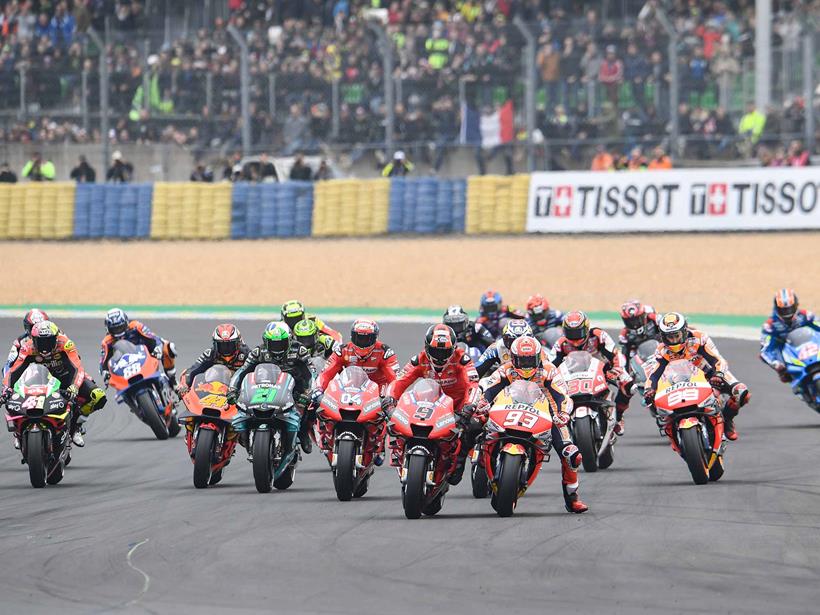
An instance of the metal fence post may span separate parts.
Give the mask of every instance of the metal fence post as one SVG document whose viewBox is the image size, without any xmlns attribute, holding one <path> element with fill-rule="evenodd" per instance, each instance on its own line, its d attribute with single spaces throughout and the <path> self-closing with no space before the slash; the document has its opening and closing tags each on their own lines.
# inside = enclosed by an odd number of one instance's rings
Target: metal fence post
<svg viewBox="0 0 820 615">
<path fill-rule="evenodd" d="M 395 116 L 393 68 L 393 50 L 391 42 L 388 38 L 384 27 L 380 22 L 370 19 L 367 23 L 368 27 L 376 34 L 379 44 L 382 49 L 382 62 L 384 85 L 385 111 L 385 148 L 391 158 L 394 147 L 394 138 Z"/>
<path fill-rule="evenodd" d="M 109 154 L 110 142 L 108 134 L 109 130 L 109 78 L 107 56 L 107 51 L 105 43 L 92 26 L 86 31 L 99 50 L 100 98 L 100 113 L 102 156 L 102 163 L 101 167 L 103 174 L 108 167 L 110 157 Z M 106 41 L 108 33 L 108 21 L 106 21 Z"/>
<path fill-rule="evenodd" d="M 535 159 L 533 147 L 533 136 L 535 129 L 536 110 L 535 112 L 536 94 L 536 38 L 528 26 L 520 17 L 516 15 L 514 22 L 526 41 L 526 46 L 525 50 L 526 58 L 524 70 L 525 88 L 525 117 L 527 136 L 526 140 L 527 162 L 527 169 L 531 172 L 535 170 Z"/>
<path fill-rule="evenodd" d="M 276 74 L 272 72 L 268 76 L 268 110 L 271 118 L 275 118 L 277 110 L 276 93 Z"/>
<path fill-rule="evenodd" d="M 813 102 L 814 100 L 815 70 L 815 33 L 816 27 L 812 27 L 808 24 L 803 39 L 803 95 L 805 103 L 805 143 L 807 151 L 813 154 L 815 143 L 815 111 Z"/>
<path fill-rule="evenodd" d="M 88 134 L 89 128 L 89 111 L 88 98 L 89 94 L 88 89 L 88 72 L 85 68 L 81 74 L 81 107 L 82 123 L 84 131 Z"/>
<path fill-rule="evenodd" d="M 250 77 L 249 72 L 249 56 L 247 44 L 241 34 L 235 26 L 232 24 L 226 28 L 240 49 L 240 84 L 241 104 L 242 126 L 242 143 L 243 155 L 247 156 L 250 152 L 251 148 L 251 138 L 249 88 Z"/>
<path fill-rule="evenodd" d="M 143 95 L 142 99 L 143 107 L 146 117 L 150 117 L 150 75 L 149 75 L 151 68 L 148 61 L 150 47 L 149 42 L 147 39 L 143 43 L 143 77 L 142 81 Z"/>
<path fill-rule="evenodd" d="M 760 112 L 764 112 L 771 101 L 771 82 L 772 72 L 771 68 L 772 56 L 771 40 L 772 26 L 772 0 L 756 0 L 755 5 L 755 105 Z"/>
<path fill-rule="evenodd" d="M 20 77 L 19 106 L 19 112 L 21 119 L 25 117 L 27 104 L 26 103 L 27 71 L 24 63 L 21 64 L 19 69 Z"/>
<path fill-rule="evenodd" d="M 331 133 L 333 140 L 338 139 L 340 132 L 340 85 L 339 78 L 334 78 L 331 85 L 331 108 L 332 118 Z"/>
<path fill-rule="evenodd" d="M 214 110 L 213 107 L 213 74 L 211 71 L 207 71 L 205 75 L 206 83 L 206 105 L 209 111 L 210 117 L 213 117 Z"/>
<path fill-rule="evenodd" d="M 680 102 L 680 91 L 679 93 L 680 80 L 679 69 L 677 61 L 678 34 L 672 23 L 664 11 L 657 7 L 656 12 L 657 18 L 669 38 L 668 56 L 670 75 L 669 110 L 671 133 L 670 153 L 674 156 L 678 153 L 680 142 L 680 126 L 678 114 L 678 106 Z"/>
</svg>

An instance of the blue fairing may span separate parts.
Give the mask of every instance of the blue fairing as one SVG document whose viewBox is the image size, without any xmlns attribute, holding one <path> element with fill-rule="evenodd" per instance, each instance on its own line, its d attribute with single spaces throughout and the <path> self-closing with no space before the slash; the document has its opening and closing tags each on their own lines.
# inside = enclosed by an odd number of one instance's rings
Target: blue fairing
<svg viewBox="0 0 820 615">
<path fill-rule="evenodd" d="M 789 374 L 792 378 L 792 387 L 795 393 L 803 397 L 809 403 L 820 404 L 820 332 L 811 326 L 805 326 L 794 330 L 787 337 L 782 352 L 783 360 Z"/>
</svg>

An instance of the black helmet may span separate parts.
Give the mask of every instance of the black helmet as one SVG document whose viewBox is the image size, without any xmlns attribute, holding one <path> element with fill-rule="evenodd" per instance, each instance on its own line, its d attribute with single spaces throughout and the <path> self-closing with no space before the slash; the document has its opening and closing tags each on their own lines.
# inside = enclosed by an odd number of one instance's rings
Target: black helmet
<svg viewBox="0 0 820 615">
<path fill-rule="evenodd" d="M 459 338 L 465 334 L 469 325 L 469 318 L 467 314 L 460 305 L 450 305 L 445 313 L 444 312 L 442 323 L 451 327 L 458 338 Z"/>
</svg>

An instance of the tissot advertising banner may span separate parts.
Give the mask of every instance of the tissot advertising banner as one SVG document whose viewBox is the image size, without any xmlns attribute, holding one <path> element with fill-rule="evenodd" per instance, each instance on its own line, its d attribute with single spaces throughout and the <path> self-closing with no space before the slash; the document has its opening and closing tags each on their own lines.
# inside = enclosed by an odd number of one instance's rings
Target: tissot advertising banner
<svg viewBox="0 0 820 615">
<path fill-rule="evenodd" d="M 820 229 L 820 167 L 778 168 L 600 172 L 534 172 L 531 177 L 526 230 L 530 232 L 603 232 L 733 230 Z"/>
</svg>

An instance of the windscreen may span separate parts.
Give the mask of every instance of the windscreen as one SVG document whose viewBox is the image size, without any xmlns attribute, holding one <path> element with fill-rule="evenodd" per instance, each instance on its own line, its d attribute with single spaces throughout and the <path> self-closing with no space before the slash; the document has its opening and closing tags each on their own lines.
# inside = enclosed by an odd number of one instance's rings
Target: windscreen
<svg viewBox="0 0 820 615">
<path fill-rule="evenodd" d="M 424 401 L 434 403 L 442 396 L 442 391 L 440 385 L 435 381 L 431 379 L 421 379 L 415 382 L 410 390 L 417 401 Z"/>
<path fill-rule="evenodd" d="M 637 350 L 637 354 L 645 361 L 651 359 L 654 355 L 658 345 L 658 342 L 655 340 L 647 340 L 640 344 Z"/>
<path fill-rule="evenodd" d="M 513 401 L 530 405 L 534 405 L 544 396 L 540 387 L 534 382 L 519 380 L 513 383 L 508 387 L 508 391 Z"/>
<path fill-rule="evenodd" d="M 697 373 L 698 369 L 688 361 L 684 360 L 677 360 L 670 363 L 666 368 L 663 375 L 663 380 L 670 384 L 674 384 L 691 380 Z"/>
<path fill-rule="evenodd" d="M 40 364 L 31 364 L 25 371 L 21 377 L 20 381 L 24 387 L 31 387 L 35 386 L 48 385 L 50 377 L 50 373 L 46 367 Z"/>
<path fill-rule="evenodd" d="M 135 354 L 140 352 L 139 347 L 126 340 L 118 340 L 113 346 L 113 350 L 111 358 L 109 362 L 113 362 L 115 365 L 125 354 Z"/>
<path fill-rule="evenodd" d="M 203 380 L 207 382 L 220 382 L 227 385 L 229 384 L 232 376 L 231 372 L 225 365 L 214 365 L 205 372 Z"/>
<path fill-rule="evenodd" d="M 369 378 L 362 368 L 355 366 L 344 368 L 339 377 L 340 383 L 342 387 L 349 387 L 362 388 L 366 387 L 369 380 Z"/>
<path fill-rule="evenodd" d="M 820 333 L 810 327 L 801 327 L 791 332 L 787 337 L 787 344 L 796 348 L 804 344 L 815 341 L 815 337 L 820 338 Z"/>
<path fill-rule="evenodd" d="M 570 373 L 577 372 L 581 372 L 589 370 L 593 357 L 589 352 L 583 351 L 572 351 L 565 359 L 566 368 Z"/>
</svg>

